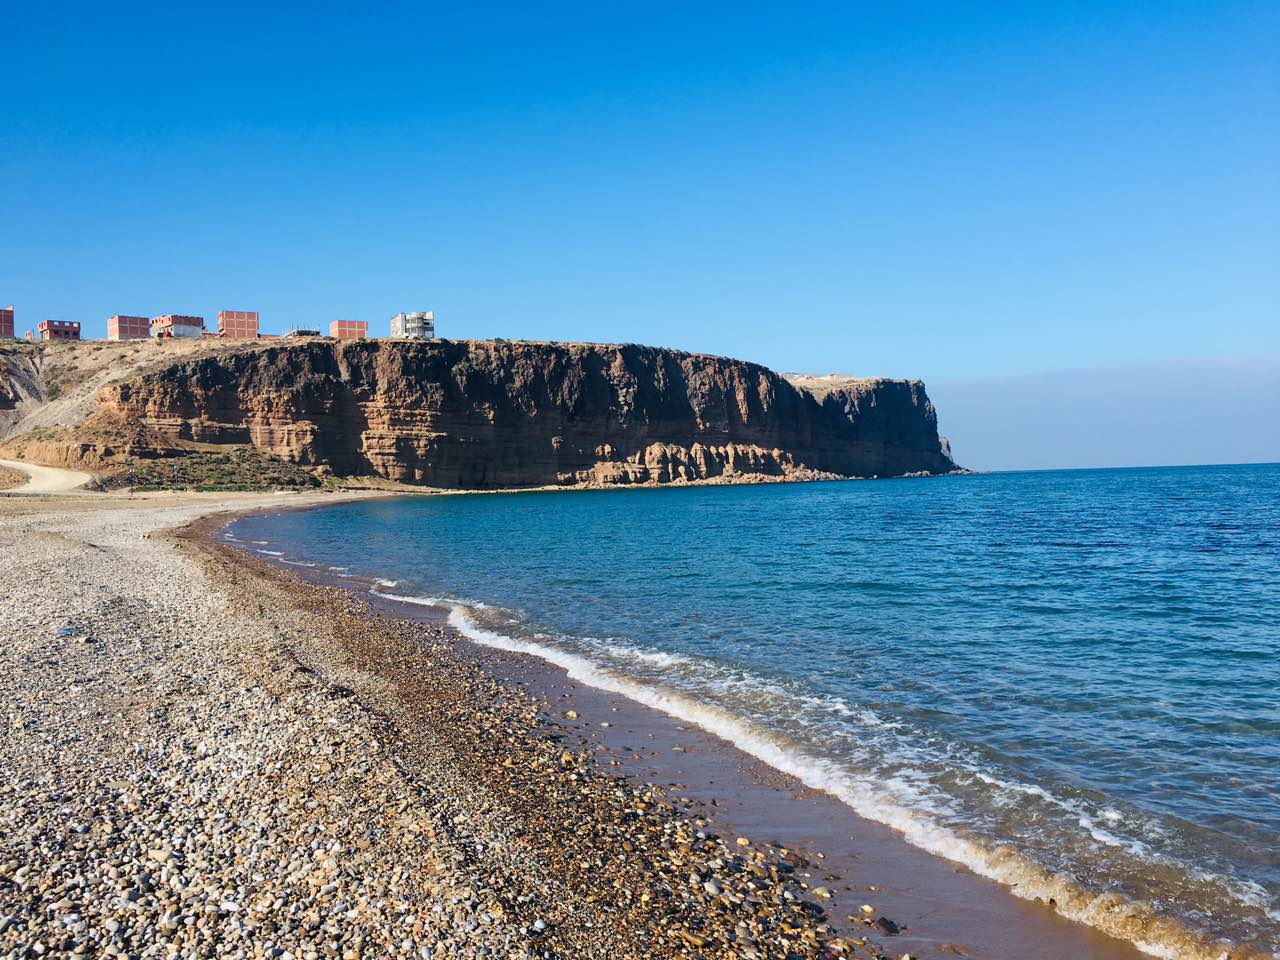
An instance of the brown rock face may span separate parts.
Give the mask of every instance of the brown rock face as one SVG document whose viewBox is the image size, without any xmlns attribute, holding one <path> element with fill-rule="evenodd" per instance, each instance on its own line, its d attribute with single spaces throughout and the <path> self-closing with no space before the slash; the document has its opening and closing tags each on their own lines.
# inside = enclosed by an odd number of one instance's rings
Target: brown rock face
<svg viewBox="0 0 1280 960">
<path fill-rule="evenodd" d="M 160 451 L 167 445 L 249 443 L 290 460 L 343 475 L 369 475 L 429 486 L 481 488 L 554 484 L 667 482 L 753 475 L 782 477 L 821 473 L 856 476 L 946 472 L 956 468 L 940 445 L 934 412 L 920 381 L 862 380 L 828 393 L 821 401 L 760 365 L 649 347 L 472 341 L 360 342 L 307 341 L 178 363 L 160 372 L 104 388 L 98 396 L 104 416 L 142 423 Z"/>
<path fill-rule="evenodd" d="M 35 360 L 30 354 L 10 348 L 0 347 L 0 438 L 4 437 L 8 430 L 18 422 L 23 405 L 34 405 L 43 401 L 39 373 Z"/>
</svg>

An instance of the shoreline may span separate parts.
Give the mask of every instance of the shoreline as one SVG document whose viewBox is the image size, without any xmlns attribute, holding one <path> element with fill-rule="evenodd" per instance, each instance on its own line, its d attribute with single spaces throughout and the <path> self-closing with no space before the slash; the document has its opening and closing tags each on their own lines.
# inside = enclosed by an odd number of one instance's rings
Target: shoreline
<svg viewBox="0 0 1280 960">
<path fill-rule="evenodd" d="M 863 818 L 839 800 L 750 755 L 730 741 L 626 696 L 570 678 L 568 669 L 532 653 L 497 649 L 475 641 L 448 624 L 448 609 L 407 603 L 358 589 L 359 581 L 267 556 L 253 555 L 247 545 L 215 542 L 215 549 L 228 551 L 252 565 L 268 567 L 285 576 L 346 593 L 379 614 L 431 624 L 445 631 L 449 642 L 501 683 L 514 683 L 533 692 L 544 704 L 549 723 L 563 726 L 627 774 L 666 784 L 697 803 L 724 832 L 766 837 L 778 847 L 811 850 L 833 890 L 831 925 L 855 937 L 866 933 L 860 914 L 862 903 L 875 903 L 876 917 L 886 915 L 900 932 L 882 938 L 881 947 L 897 956 L 905 949 L 913 956 L 967 956 L 1049 958 L 1087 955 L 1095 960 L 1132 960 L 1147 955 L 1130 943 L 1063 916 L 1039 901 L 1019 898 L 1002 885 L 912 845 L 888 826 Z M 646 744 L 637 753 L 631 746 L 638 741 Z"/>
<path fill-rule="evenodd" d="M 219 561 L 248 572 L 259 584 L 275 580 L 298 612 L 316 604 L 350 618 L 345 649 L 359 674 L 382 682 L 381 701 L 366 704 L 388 720 L 394 744 L 410 751 L 424 748 L 423 735 L 448 738 L 453 757 L 463 761 L 478 781 L 497 775 L 506 791 L 537 794 L 536 825 L 520 824 L 520 833 L 545 835 L 543 855 L 570 858 L 560 867 L 586 867 L 585 886 L 596 885 L 594 873 L 604 862 L 581 860 L 585 828 L 590 827 L 587 839 L 608 841 L 596 854 L 626 861 L 641 902 L 641 916 L 628 916 L 620 933 L 646 956 L 712 954 L 731 949 L 734 956 L 883 956 L 874 916 L 853 924 L 836 922 L 828 891 L 815 878 L 820 863 L 792 845 L 715 832 L 708 804 L 679 794 L 678 784 L 644 782 L 612 752 L 608 762 L 574 716 L 558 715 L 531 677 L 532 658 L 483 657 L 483 649 L 432 618 L 389 617 L 387 607 L 336 584 L 316 583 L 272 557 L 259 557 L 213 538 L 231 520 L 211 516 L 173 533 Z M 541 808 L 555 795 L 555 784 L 535 775 L 533 784 L 508 779 L 522 752 L 545 753 L 550 749 L 557 774 L 566 769 L 579 797 L 600 789 L 624 799 L 624 808 L 583 824 L 575 795 L 568 820 Z M 443 690 L 423 669 L 454 657 L 471 679 L 456 707 L 464 717 L 480 718 L 487 734 L 508 735 L 498 754 L 483 750 L 466 724 L 423 723 L 423 714 L 439 704 Z M 626 826 L 643 810 L 677 838 L 675 854 L 642 850 L 643 840 Z M 768 928 L 777 905 L 788 915 L 773 927 L 778 943 L 768 941 Z M 690 905 L 696 915 L 709 906 L 722 916 L 690 921 Z M 734 872 L 753 878 L 730 893 Z M 658 910 L 642 905 L 665 898 L 669 901 Z M 423 643 L 431 644 L 430 657 L 423 660 Z M 760 895 L 772 884 L 771 897 Z M 695 897 L 680 888 L 689 884 Z M 737 917 L 730 932 L 726 921 Z"/>
<path fill-rule="evenodd" d="M 97 957 L 112 945 L 128 955 L 204 956 L 211 943 L 240 943 L 247 958 L 287 948 L 297 959 L 428 954 L 516 956 L 995 957 L 1133 960 L 1137 950 L 907 844 L 903 838 L 718 739 L 631 700 L 580 684 L 544 660 L 482 648 L 429 615 L 328 582 L 214 539 L 217 530 L 247 513 L 315 508 L 388 494 L 371 491 L 361 496 L 144 495 L 132 500 L 100 495 L 0 499 L 0 534 L 43 584 L 28 608 L 7 604 L 11 669 L 0 683 L 12 735 L 0 759 L 0 957 L 40 942 L 49 956 Z M 339 909 L 331 922 L 300 921 Z"/>
<path fill-rule="evenodd" d="M 232 512 L 281 507 L 273 498 L 177 497 L 153 500 L 85 496 L 0 502 L 0 545 L 23 555 L 22 567 L 0 570 L 0 587 L 25 600 L 0 609 L 9 668 L 0 678 L 0 697 L 11 732 L 0 748 L 0 957 L 289 956 L 302 960 L 396 956 L 555 957 L 872 957 L 874 948 L 839 936 L 825 923 L 824 897 L 796 852 L 715 834 L 681 801 L 600 765 L 564 731 L 548 727 L 533 697 L 466 662 L 439 629 L 380 616 L 348 594 L 307 584 L 253 559 L 205 545 L 201 526 L 224 524 Z"/>
</svg>

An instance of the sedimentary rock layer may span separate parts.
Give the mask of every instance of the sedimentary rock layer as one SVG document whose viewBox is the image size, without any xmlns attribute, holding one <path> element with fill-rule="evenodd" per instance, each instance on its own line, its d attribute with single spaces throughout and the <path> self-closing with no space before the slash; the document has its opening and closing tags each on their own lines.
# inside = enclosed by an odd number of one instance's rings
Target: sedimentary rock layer
<svg viewBox="0 0 1280 960">
<path fill-rule="evenodd" d="M 98 394 L 103 415 L 143 424 L 155 453 L 190 444 L 252 444 L 287 459 L 342 475 L 371 475 L 423 485 L 478 488 L 552 484 L 669 482 L 755 475 L 782 477 L 821 474 L 860 476 L 947 472 L 955 468 L 937 434 L 935 413 L 919 381 L 872 379 L 846 382 L 819 398 L 763 367 L 742 361 L 632 345 L 579 345 L 477 341 L 389 342 L 311 341 L 185 361 L 135 380 L 107 386 Z"/>
</svg>

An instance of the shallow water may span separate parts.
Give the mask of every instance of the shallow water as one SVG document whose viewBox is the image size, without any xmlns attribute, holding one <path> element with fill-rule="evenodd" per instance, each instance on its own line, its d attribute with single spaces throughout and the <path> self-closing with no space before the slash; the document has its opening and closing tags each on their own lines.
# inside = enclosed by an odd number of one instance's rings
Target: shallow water
<svg viewBox="0 0 1280 960">
<path fill-rule="evenodd" d="M 1169 956 L 1214 956 L 1204 942 L 1221 936 L 1271 954 L 1280 946 L 1280 465 L 1050 472 L 892 481 L 398 499 L 241 520 L 231 534 L 293 560 L 349 569 L 379 594 L 451 607 L 454 624 L 480 642 L 538 653 L 590 681 L 694 721 L 899 831 L 911 842 L 1008 884 L 1020 895 L 1054 897 L 1060 911 Z"/>
</svg>

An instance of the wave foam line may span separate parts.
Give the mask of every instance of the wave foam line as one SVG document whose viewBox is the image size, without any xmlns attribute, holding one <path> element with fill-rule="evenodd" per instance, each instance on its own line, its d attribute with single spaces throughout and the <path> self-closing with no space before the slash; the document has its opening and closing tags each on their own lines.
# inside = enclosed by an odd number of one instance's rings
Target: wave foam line
<svg viewBox="0 0 1280 960">
<path fill-rule="evenodd" d="M 381 598 L 413 605 L 435 607 L 453 611 L 462 608 L 464 604 L 460 601 L 452 598 L 396 594 L 383 591 L 371 587 L 370 593 Z M 468 601 L 465 605 L 474 609 L 486 609 L 486 604 Z M 376 581 L 385 585 L 387 581 Z"/>
<path fill-rule="evenodd" d="M 1168 960 L 1246 960 L 1274 960 L 1274 954 L 1232 952 L 1228 945 L 1212 941 L 1171 918 L 1159 916 L 1149 905 L 1109 892 L 1100 894 L 1032 862 L 1008 846 L 987 847 L 884 797 L 876 788 L 880 785 L 859 778 L 832 762 L 779 742 L 766 732 L 727 711 L 680 694 L 627 679 L 587 659 L 567 651 L 489 630 L 476 624 L 462 604 L 443 598 L 408 597 L 378 594 L 406 602 L 450 608 L 449 623 L 468 639 L 491 648 L 536 656 L 566 670 L 572 679 L 628 698 L 703 729 L 809 786 L 834 796 L 864 818 L 887 825 L 900 833 L 908 842 L 928 852 L 963 865 L 982 876 L 1002 884 L 1021 898 L 1052 903 L 1058 914 L 1129 942 L 1145 953 Z"/>
</svg>

